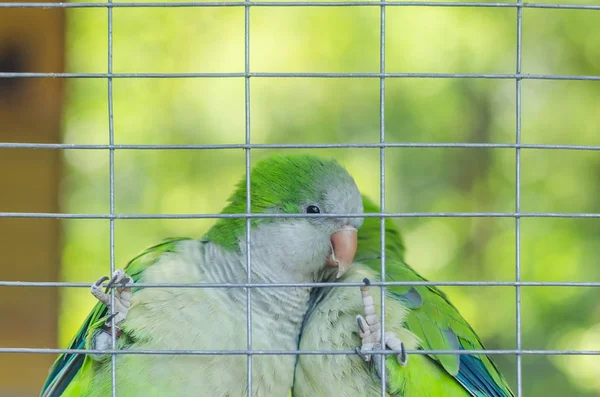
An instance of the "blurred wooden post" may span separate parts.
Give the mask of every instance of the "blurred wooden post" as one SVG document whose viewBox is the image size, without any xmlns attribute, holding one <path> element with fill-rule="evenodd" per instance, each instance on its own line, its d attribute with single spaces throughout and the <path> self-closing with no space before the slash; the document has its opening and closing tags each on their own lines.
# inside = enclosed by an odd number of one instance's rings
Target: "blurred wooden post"
<svg viewBox="0 0 600 397">
<path fill-rule="evenodd" d="M 64 70 L 64 9 L 0 9 L 0 72 L 60 72 Z M 60 133 L 64 79 L 19 79 L 0 78 L 0 142 L 60 142 Z M 56 150 L 22 149 L 0 149 L 0 212 L 58 212 L 58 192 L 61 168 L 61 152 Z M 39 281 L 57 281 L 59 272 L 59 221 L 52 219 L 0 219 L 0 280 Z M 52 288 L 0 287 L 0 347 L 55 347 L 57 342 L 58 289 Z M 54 355 L 22 354 L 0 354 L 0 396 L 37 396 L 50 365 L 54 359 Z"/>
</svg>

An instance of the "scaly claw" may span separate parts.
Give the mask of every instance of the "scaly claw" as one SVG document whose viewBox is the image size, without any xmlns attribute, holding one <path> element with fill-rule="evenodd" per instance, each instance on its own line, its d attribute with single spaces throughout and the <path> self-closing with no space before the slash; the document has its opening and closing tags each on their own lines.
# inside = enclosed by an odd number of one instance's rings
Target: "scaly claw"
<svg viewBox="0 0 600 397">
<path fill-rule="evenodd" d="M 130 279 L 120 268 L 113 273 L 113 276 L 107 285 L 105 292 L 107 292 L 113 287 L 117 284 L 118 284 L 122 287 L 121 288 L 125 286 L 130 280 Z M 109 279 L 106 276 L 101 279 Z"/>
<path fill-rule="evenodd" d="M 365 285 L 361 287 L 365 317 L 359 315 L 356 317 L 359 335 L 362 340 L 362 345 L 360 351 L 356 352 L 368 363 L 371 359 L 370 351 L 377 350 L 382 347 L 379 317 L 376 313 L 374 302 L 369 290 L 370 282 L 366 277 L 363 281 Z M 396 335 L 392 332 L 385 332 L 384 336 L 385 340 L 384 347 L 393 350 L 399 350 L 400 352 L 396 357 L 399 364 L 403 366 L 407 365 L 408 357 L 404 345 Z M 380 376 L 383 365 L 382 360 L 377 360 L 375 364 L 377 372 Z"/>
<path fill-rule="evenodd" d="M 103 276 L 102 278 L 97 281 L 94 285 L 97 287 L 101 286 L 101 284 L 105 281 L 109 280 L 109 277 L 107 276 Z M 106 292 L 108 292 L 107 290 Z"/>
<path fill-rule="evenodd" d="M 122 270 L 118 269 L 113 274 L 104 291 L 102 289 L 102 282 L 109 280 L 109 277 L 105 276 L 100 279 L 91 286 L 91 293 L 101 302 L 106 305 L 108 309 L 114 313 L 107 318 L 105 322 L 105 327 L 110 327 L 113 320 L 118 334 L 121 332 L 119 326 L 125 319 L 130 306 L 132 290 L 131 287 L 126 287 L 127 284 L 131 282 L 131 278 Z M 115 288 L 114 310 L 111 310 L 112 300 L 110 290 L 116 286 L 119 286 Z"/>
</svg>

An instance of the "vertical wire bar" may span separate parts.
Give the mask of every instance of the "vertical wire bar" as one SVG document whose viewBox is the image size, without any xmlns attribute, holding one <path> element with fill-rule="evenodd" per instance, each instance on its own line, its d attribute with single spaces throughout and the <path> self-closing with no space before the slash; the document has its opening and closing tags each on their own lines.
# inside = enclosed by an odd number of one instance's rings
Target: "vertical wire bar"
<svg viewBox="0 0 600 397">
<path fill-rule="evenodd" d="M 113 82 L 111 77 L 113 70 L 113 13 L 112 7 L 108 7 L 108 64 L 107 69 L 108 75 L 107 79 L 108 89 L 108 107 L 109 129 L 109 197 L 110 195 L 109 209 L 111 217 L 109 221 L 110 229 L 110 273 L 111 277 L 115 270 L 115 220 L 113 216 L 115 213 L 115 195 L 114 188 L 115 180 L 114 157 L 114 136 L 113 103 Z M 112 397 L 116 397 L 116 356 L 113 352 L 111 355 L 111 391 Z M 112 351 L 116 350 L 117 345 L 114 318 L 111 323 L 111 333 Z M 111 288 L 111 316 L 114 316 L 115 296 L 115 290 Z M 107 0 L 110 5 L 112 0 Z"/>
<path fill-rule="evenodd" d="M 386 9 L 384 4 L 380 9 L 380 72 L 382 76 L 385 72 L 385 25 Z M 380 144 L 385 143 L 385 77 L 380 77 Z M 380 146 L 380 212 L 385 213 L 385 146 Z M 385 217 L 380 217 L 381 267 L 381 281 L 385 282 L 386 277 L 385 264 Z M 382 349 L 385 349 L 385 302 L 386 288 L 383 284 L 381 287 L 381 323 L 381 343 Z M 386 388 L 386 355 L 381 355 L 382 368 L 381 375 L 381 397 L 387 397 Z"/>
<path fill-rule="evenodd" d="M 245 30 L 244 37 L 245 59 L 245 140 L 245 144 L 249 145 L 251 141 L 250 130 L 250 78 L 249 74 L 250 70 L 250 0 L 245 0 Z M 250 149 L 248 146 L 245 150 L 246 186 L 246 212 L 249 216 L 251 212 L 251 187 L 250 156 Z M 247 331 L 247 350 L 252 351 L 252 313 L 251 292 L 251 288 L 246 288 L 246 299 L 247 303 L 246 308 L 247 321 L 246 325 Z M 251 283 L 250 235 L 251 229 L 251 219 L 246 216 L 246 255 L 247 283 Z M 247 354 L 247 381 L 248 397 L 252 397 L 252 354 Z"/>
<path fill-rule="evenodd" d="M 521 305 L 521 289 L 519 285 L 516 285 L 516 341 L 517 353 L 516 357 L 517 361 L 517 397 L 522 397 L 522 356 L 520 353 L 522 349 L 522 329 L 521 324 L 522 320 Z M 516 144 L 519 145 L 521 141 L 522 99 L 522 80 L 518 76 L 516 79 Z M 515 278 L 517 283 L 521 281 L 521 246 L 520 242 L 521 222 L 521 218 L 517 215 L 515 219 L 515 239 L 516 251 Z M 517 214 L 520 213 L 521 206 L 520 200 L 521 194 L 520 190 L 521 186 L 521 149 L 517 146 L 516 150 L 515 179 L 516 188 L 515 191 L 515 210 Z M 520 6 L 517 9 L 517 39 L 516 72 L 519 76 L 522 69 L 522 16 L 523 8 Z M 522 0 L 517 0 L 517 4 L 522 6 Z"/>
</svg>

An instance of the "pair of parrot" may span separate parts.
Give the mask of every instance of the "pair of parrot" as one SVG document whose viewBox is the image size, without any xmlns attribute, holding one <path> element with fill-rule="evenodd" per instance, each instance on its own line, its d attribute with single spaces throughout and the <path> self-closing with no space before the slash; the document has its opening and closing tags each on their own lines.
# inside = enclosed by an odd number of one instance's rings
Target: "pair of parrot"
<svg viewBox="0 0 600 397">
<path fill-rule="evenodd" d="M 246 290 L 239 287 L 142 287 L 134 284 L 171 283 L 184 284 L 247 283 L 247 257 L 249 253 L 251 283 L 304 283 L 308 286 L 251 288 L 251 333 L 253 350 L 353 350 L 361 346 L 357 355 L 251 355 L 252 396 L 381 396 L 381 371 L 385 371 L 387 395 L 408 397 L 513 396 L 509 386 L 487 355 L 411 355 L 409 363 L 403 349 L 450 350 L 484 349 L 477 336 L 441 291 L 432 286 L 386 287 L 385 338 L 382 344 L 377 313 L 380 288 L 311 287 L 309 283 L 336 280 L 351 282 L 380 279 L 380 219 L 359 217 L 364 212 L 380 212 L 376 205 L 362 197 L 352 177 L 337 161 L 307 155 L 271 157 L 259 163 L 251 172 L 251 213 L 277 215 L 250 219 L 250 245 L 246 245 L 246 220 L 242 218 L 220 218 L 202 239 L 172 238 L 144 251 L 125 267 L 93 284 L 90 292 L 99 300 L 68 348 L 94 350 L 88 354 L 64 354 L 58 357 L 41 392 L 41 397 L 110 396 L 112 389 L 112 358 L 101 351 L 111 349 L 113 327 L 119 353 L 115 358 L 116 390 L 118 396 L 198 396 L 235 397 L 248 395 L 247 358 L 245 354 L 158 354 L 147 351 L 178 350 L 247 350 L 246 330 Z M 424 280 L 403 261 L 404 248 L 399 232 L 388 223 L 386 230 L 386 280 L 405 281 Z M 242 214 L 246 212 L 246 180 L 240 181 L 222 213 Z M 401 354 L 372 357 L 371 350 L 382 350 L 382 345 Z M 318 214 L 357 214 L 353 217 L 322 216 Z"/>
</svg>

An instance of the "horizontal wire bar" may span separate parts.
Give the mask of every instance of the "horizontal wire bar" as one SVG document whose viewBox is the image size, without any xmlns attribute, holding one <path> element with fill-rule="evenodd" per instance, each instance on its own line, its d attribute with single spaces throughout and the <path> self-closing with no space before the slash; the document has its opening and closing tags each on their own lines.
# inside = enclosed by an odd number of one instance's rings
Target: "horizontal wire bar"
<svg viewBox="0 0 600 397">
<path fill-rule="evenodd" d="M 407 148 L 449 148 L 498 149 L 517 149 L 568 150 L 591 150 L 596 151 L 600 150 L 600 145 L 541 144 L 488 143 L 431 142 L 433 143 L 405 142 L 363 143 L 292 144 L 112 144 L 79 144 L 57 143 L 0 142 L 0 149 L 54 149 L 67 150 L 71 149 L 84 150 L 207 150 L 256 149 L 347 149 Z"/>
<path fill-rule="evenodd" d="M 389 218 L 482 218 L 488 217 L 493 218 L 586 218 L 593 219 L 600 218 L 600 213 L 582 213 L 524 212 L 519 213 L 513 212 L 413 212 L 399 213 L 329 214 L 268 214 L 264 213 L 242 214 L 91 214 L 57 213 L 13 212 L 0 212 L 0 218 L 9 218 L 72 219 L 175 219 L 206 219 L 265 218 L 376 218 L 380 217 Z"/>
<path fill-rule="evenodd" d="M 376 286 L 384 286 L 388 287 L 397 286 L 448 286 L 483 287 L 595 287 L 600 287 L 600 282 L 573 282 L 511 281 L 388 281 L 384 282 L 378 281 L 371 281 L 369 285 Z M 356 282 L 315 282 L 311 283 L 132 283 L 124 285 L 129 287 L 150 288 L 286 288 L 295 287 L 328 288 L 359 287 L 364 286 L 364 283 Z M 89 288 L 92 283 L 74 282 L 47 282 L 25 281 L 0 281 L 0 287 L 58 287 L 81 288 Z"/>
<path fill-rule="evenodd" d="M 356 351 L 352 350 L 260 350 L 129 350 L 101 350 L 38 348 L 0 348 L 0 354 L 22 353 L 33 354 L 100 354 L 123 355 L 193 355 L 210 356 L 233 355 L 255 355 L 259 356 L 274 355 L 357 355 Z M 423 355 L 427 354 L 478 355 L 484 354 L 489 355 L 513 355 L 517 354 L 530 355 L 600 355 L 600 350 L 501 350 L 404 350 L 408 354 L 419 354 Z M 401 353 L 401 351 L 395 350 L 374 350 L 368 352 L 371 354 L 383 354 L 388 355 Z"/>
<path fill-rule="evenodd" d="M 251 77 L 260 78 L 379 78 L 426 78 L 447 79 L 451 78 L 470 79 L 507 79 L 552 80 L 592 81 L 600 81 L 600 76 L 586 75 L 527 74 L 517 74 L 513 73 L 503 74 L 487 74 L 451 73 L 370 73 L 366 72 L 362 73 L 296 72 L 215 72 L 193 73 L 80 73 L 28 72 L 0 72 L 0 78 L 112 78 L 116 79 L 123 78 L 131 79 L 136 78 L 247 78 Z M 8 3 L 0 3 L 0 7 Z M 100 3 L 105 5 L 109 3 Z"/>
<path fill-rule="evenodd" d="M 330 1 L 322 2 L 309 1 L 271 2 L 264 1 L 256 2 L 233 2 L 229 1 L 217 2 L 203 2 L 192 1 L 188 2 L 147 2 L 133 3 L 129 2 L 119 3 L 56 3 L 40 2 L 32 3 L 18 2 L 0 3 L 0 8 L 118 8 L 124 8 L 187 7 L 363 7 L 376 6 L 421 7 L 456 7 L 479 8 L 525 8 L 558 9 L 600 10 L 600 5 L 525 3 L 481 2 L 436 2 L 426 1 L 422 2 L 412 1 L 344 1 L 334 2 Z"/>
</svg>

